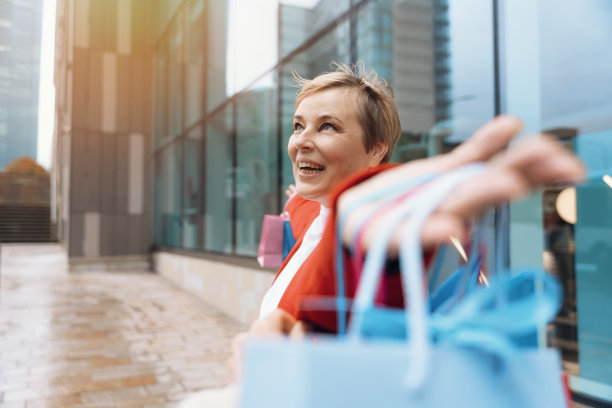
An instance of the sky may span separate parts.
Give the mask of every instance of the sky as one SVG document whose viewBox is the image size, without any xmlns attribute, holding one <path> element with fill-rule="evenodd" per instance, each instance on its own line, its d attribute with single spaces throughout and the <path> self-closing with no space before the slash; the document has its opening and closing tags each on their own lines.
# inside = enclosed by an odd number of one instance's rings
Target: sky
<svg viewBox="0 0 612 408">
<path fill-rule="evenodd" d="M 54 122 L 55 88 L 53 82 L 54 65 L 56 9 L 56 0 L 43 0 L 43 25 L 42 30 L 41 53 L 40 85 L 39 94 L 38 129 L 38 136 L 37 159 L 38 163 L 46 169 L 50 169 L 52 157 L 51 153 L 53 136 Z"/>
</svg>

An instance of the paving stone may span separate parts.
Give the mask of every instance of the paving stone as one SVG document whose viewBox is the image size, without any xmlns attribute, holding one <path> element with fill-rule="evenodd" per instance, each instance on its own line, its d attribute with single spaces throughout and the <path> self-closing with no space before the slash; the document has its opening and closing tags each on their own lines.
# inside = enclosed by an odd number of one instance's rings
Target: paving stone
<svg viewBox="0 0 612 408">
<path fill-rule="evenodd" d="M 228 380 L 227 361 L 233 336 L 246 328 L 158 275 L 146 272 L 89 272 L 69 273 L 64 266 L 50 264 L 62 260 L 39 255 L 36 246 L 14 248 L 7 252 L 4 244 L 0 248 L 0 385 L 0 408 L 60 407 L 64 408 L 171 407 L 192 392 L 205 388 L 227 385 Z"/>
</svg>

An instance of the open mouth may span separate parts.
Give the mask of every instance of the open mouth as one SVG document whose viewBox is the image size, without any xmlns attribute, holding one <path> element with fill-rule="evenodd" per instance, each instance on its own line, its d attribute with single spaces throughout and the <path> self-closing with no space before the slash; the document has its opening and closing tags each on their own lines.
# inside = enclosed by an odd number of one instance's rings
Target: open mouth
<svg viewBox="0 0 612 408">
<path fill-rule="evenodd" d="M 302 174 L 316 174 L 320 173 L 325 170 L 325 167 L 314 163 L 308 162 L 299 162 L 298 161 L 297 166 L 299 170 Z"/>
</svg>

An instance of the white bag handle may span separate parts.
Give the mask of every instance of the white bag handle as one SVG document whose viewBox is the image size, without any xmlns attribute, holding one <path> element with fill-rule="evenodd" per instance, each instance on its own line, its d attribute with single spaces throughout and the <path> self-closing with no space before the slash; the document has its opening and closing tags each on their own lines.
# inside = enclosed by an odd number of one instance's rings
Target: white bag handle
<svg viewBox="0 0 612 408">
<path fill-rule="evenodd" d="M 373 306 L 377 283 L 383 268 L 391 236 L 402 221 L 406 221 L 400 245 L 400 266 L 403 282 L 404 296 L 407 301 L 406 320 L 408 356 L 411 366 L 407 373 L 406 384 L 411 389 L 417 389 L 426 381 L 430 355 L 430 337 L 428 321 L 428 309 L 425 302 L 422 251 L 420 235 L 423 224 L 444 198 L 463 181 L 484 171 L 484 163 L 474 163 L 438 177 L 423 187 L 421 191 L 408 199 L 402 205 L 392 208 L 382 219 L 378 237 L 367 253 L 361 278 L 353 306 L 352 322 L 349 332 L 349 338 L 359 339 L 364 312 Z"/>
</svg>

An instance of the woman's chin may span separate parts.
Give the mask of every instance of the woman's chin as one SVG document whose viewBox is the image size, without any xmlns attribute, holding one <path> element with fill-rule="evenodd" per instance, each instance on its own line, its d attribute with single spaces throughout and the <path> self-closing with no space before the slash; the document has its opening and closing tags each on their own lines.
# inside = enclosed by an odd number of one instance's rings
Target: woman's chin
<svg viewBox="0 0 612 408">
<path fill-rule="evenodd" d="M 324 193 L 319 190 L 312 189 L 307 186 L 302 186 L 298 183 L 296 186 L 296 191 L 298 195 L 305 199 L 313 201 L 317 201 L 323 204 L 327 198 L 327 194 Z"/>
</svg>

